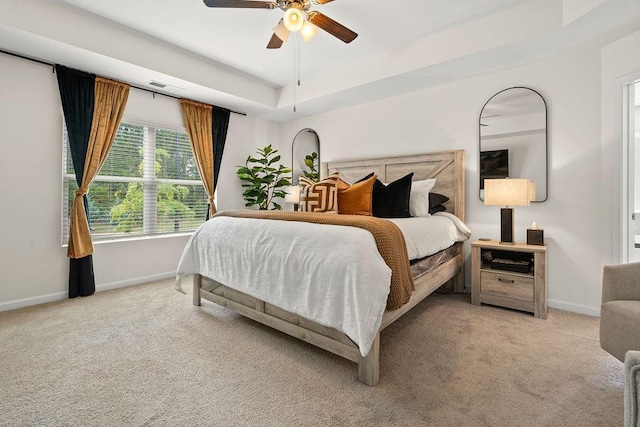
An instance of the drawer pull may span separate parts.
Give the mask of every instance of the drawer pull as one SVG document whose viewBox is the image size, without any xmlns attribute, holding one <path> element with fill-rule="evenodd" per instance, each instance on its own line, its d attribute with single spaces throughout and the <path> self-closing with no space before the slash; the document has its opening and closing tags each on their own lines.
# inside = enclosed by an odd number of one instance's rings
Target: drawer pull
<svg viewBox="0 0 640 427">
<path fill-rule="evenodd" d="M 514 280 L 512 279 L 505 279 L 500 277 L 500 278 L 497 279 L 500 281 L 500 282 L 513 284 L 514 282 Z"/>
</svg>

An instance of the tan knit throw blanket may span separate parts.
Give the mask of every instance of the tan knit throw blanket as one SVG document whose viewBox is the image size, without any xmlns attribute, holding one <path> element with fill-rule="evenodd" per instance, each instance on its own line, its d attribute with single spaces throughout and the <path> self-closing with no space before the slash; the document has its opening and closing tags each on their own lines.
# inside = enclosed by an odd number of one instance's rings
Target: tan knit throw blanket
<svg viewBox="0 0 640 427">
<path fill-rule="evenodd" d="M 218 212 L 214 217 L 220 216 L 308 222 L 312 223 L 337 225 L 358 227 L 368 231 L 372 234 L 376 242 L 377 248 L 386 263 L 392 269 L 391 286 L 386 308 L 388 310 L 395 310 L 409 301 L 412 292 L 415 288 L 410 268 L 406 245 L 402 232 L 393 222 L 383 219 L 373 217 L 354 215 L 344 215 L 307 212 L 236 210 Z"/>
</svg>

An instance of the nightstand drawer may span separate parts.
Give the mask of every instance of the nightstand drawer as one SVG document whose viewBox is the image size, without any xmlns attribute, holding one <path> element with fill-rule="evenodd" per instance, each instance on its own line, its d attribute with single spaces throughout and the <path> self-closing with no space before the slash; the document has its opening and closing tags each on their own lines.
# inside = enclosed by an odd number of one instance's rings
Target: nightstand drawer
<svg viewBox="0 0 640 427">
<path fill-rule="evenodd" d="M 501 273 L 490 271 L 481 271 L 481 281 L 480 292 L 483 294 L 488 294 L 516 299 L 524 301 L 533 302 L 534 298 L 534 277 L 524 277 L 512 274 Z"/>
</svg>

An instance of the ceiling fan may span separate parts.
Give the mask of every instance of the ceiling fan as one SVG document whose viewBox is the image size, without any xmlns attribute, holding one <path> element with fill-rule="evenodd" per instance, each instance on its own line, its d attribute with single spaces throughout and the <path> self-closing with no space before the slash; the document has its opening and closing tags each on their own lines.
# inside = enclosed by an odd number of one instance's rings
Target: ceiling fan
<svg viewBox="0 0 640 427">
<path fill-rule="evenodd" d="M 300 32 L 305 42 L 311 39 L 320 28 L 346 43 L 353 41 L 359 35 L 318 11 L 309 10 L 312 5 L 321 5 L 334 0 L 290 0 L 268 1 L 246 0 L 204 0 L 205 6 L 216 8 L 227 8 L 280 9 L 285 12 L 283 17 L 275 28 L 274 32 L 266 48 L 273 49 L 280 48 L 291 32 Z"/>
</svg>

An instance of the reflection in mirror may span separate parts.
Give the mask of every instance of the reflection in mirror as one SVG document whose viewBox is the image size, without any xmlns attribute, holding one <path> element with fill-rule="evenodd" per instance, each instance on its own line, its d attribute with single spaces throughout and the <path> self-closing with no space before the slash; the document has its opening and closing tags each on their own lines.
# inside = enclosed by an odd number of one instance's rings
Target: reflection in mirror
<svg viewBox="0 0 640 427">
<path fill-rule="evenodd" d="M 479 127 L 480 140 L 479 145 L 480 196 L 483 201 L 484 179 L 501 178 L 527 178 L 534 182 L 536 187 L 534 203 L 547 200 L 547 117 L 546 104 L 540 93 L 528 88 L 517 87 L 504 90 L 493 96 L 485 105 L 480 114 Z"/>
<path fill-rule="evenodd" d="M 305 176 L 315 181 L 319 180 L 320 149 L 319 142 L 319 138 L 316 132 L 308 127 L 298 132 L 293 141 L 292 146 L 292 184 L 297 186 L 300 176 Z"/>
</svg>

